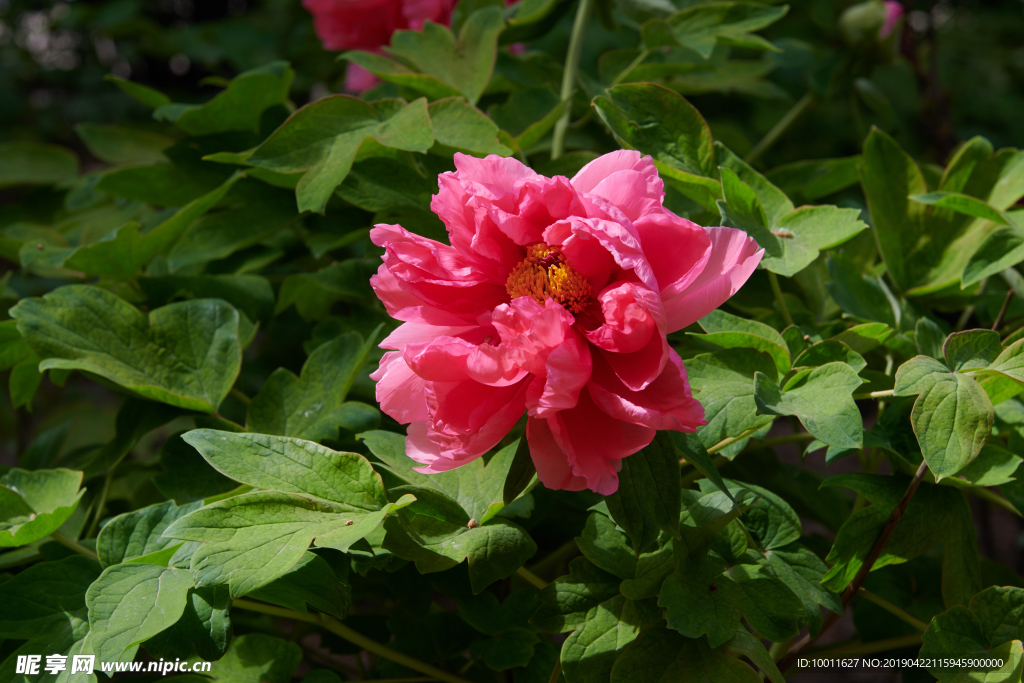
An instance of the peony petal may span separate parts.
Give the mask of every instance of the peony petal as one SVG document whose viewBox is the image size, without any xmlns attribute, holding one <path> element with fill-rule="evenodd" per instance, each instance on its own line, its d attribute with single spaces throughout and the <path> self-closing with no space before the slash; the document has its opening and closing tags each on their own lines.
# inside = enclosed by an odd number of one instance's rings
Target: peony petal
<svg viewBox="0 0 1024 683">
<path fill-rule="evenodd" d="M 622 459 L 642 449 L 652 441 L 656 431 L 649 428 L 612 419 L 597 407 L 588 391 L 582 391 L 576 408 L 558 413 L 546 421 L 556 442 L 566 453 L 573 475 L 585 478 L 588 488 L 602 495 L 610 495 L 618 489 L 618 472 Z"/>
<path fill-rule="evenodd" d="M 531 384 L 525 401 L 530 417 L 544 418 L 575 406 L 580 392 L 590 379 L 592 363 L 589 347 L 577 333 L 572 333 L 548 354 L 545 363 L 546 377 L 535 377 Z"/>
<path fill-rule="evenodd" d="M 530 417 L 527 421 L 526 432 L 531 458 L 535 466 L 540 481 L 547 489 L 578 491 L 587 489 L 586 478 L 573 475 L 566 453 L 556 442 L 548 424 L 548 420 Z"/>
<path fill-rule="evenodd" d="M 706 229 L 666 210 L 645 216 L 633 224 L 640 237 L 642 248 L 665 297 L 672 296 L 683 290 L 699 277 L 711 256 L 711 240 Z"/>
<path fill-rule="evenodd" d="M 646 346 L 632 353 L 616 353 L 600 349 L 600 354 L 619 380 L 632 391 L 640 391 L 646 388 L 661 375 L 668 361 L 671 349 L 662 333 L 651 336 Z"/>
<path fill-rule="evenodd" d="M 429 416 L 425 396 L 425 383 L 406 364 L 400 352 L 395 351 L 384 354 L 376 371 L 369 376 L 376 382 L 376 398 L 383 411 L 400 423 L 404 423 L 424 420 Z"/>
<path fill-rule="evenodd" d="M 492 387 L 472 381 L 457 382 L 427 382 L 425 395 L 430 416 L 427 422 L 429 440 L 438 446 L 440 457 L 463 461 L 468 458 L 478 457 L 492 448 L 504 437 L 525 412 L 525 398 L 528 382 L 502 387 Z"/>
<path fill-rule="evenodd" d="M 658 332 L 658 322 L 651 310 L 660 311 L 661 303 L 658 295 L 645 287 L 635 283 L 623 282 L 608 287 L 599 294 L 598 298 L 603 316 L 603 324 L 597 328 L 586 332 L 587 339 L 599 348 L 618 353 L 633 353 L 647 346 L 654 334 Z"/>
<path fill-rule="evenodd" d="M 683 432 L 694 432 L 700 426 L 706 424 L 704 407 L 691 394 L 685 370 L 679 355 L 670 350 L 670 358 L 662 374 L 643 391 L 633 392 L 623 385 L 601 358 L 595 359 L 595 368 L 592 381 L 588 388 L 594 401 L 601 410 L 617 419 L 659 430 L 671 430 Z"/>
<path fill-rule="evenodd" d="M 684 291 L 664 300 L 669 333 L 682 329 L 698 320 L 717 308 L 740 289 L 760 262 L 763 252 L 754 240 L 741 230 L 723 227 L 707 228 L 711 243 L 711 255 L 702 272 Z"/>
<path fill-rule="evenodd" d="M 586 194 L 604 198 L 619 208 L 632 222 L 648 214 L 662 209 L 664 194 L 662 181 L 656 172 L 651 176 L 631 169 L 616 171 L 605 178 Z"/>
<path fill-rule="evenodd" d="M 585 165 L 571 180 L 572 185 L 579 191 L 588 193 L 594 190 L 602 181 L 618 171 L 627 170 L 635 170 L 646 176 L 658 177 L 657 170 L 650 156 L 644 156 L 634 150 L 619 150 L 601 156 Z"/>
</svg>

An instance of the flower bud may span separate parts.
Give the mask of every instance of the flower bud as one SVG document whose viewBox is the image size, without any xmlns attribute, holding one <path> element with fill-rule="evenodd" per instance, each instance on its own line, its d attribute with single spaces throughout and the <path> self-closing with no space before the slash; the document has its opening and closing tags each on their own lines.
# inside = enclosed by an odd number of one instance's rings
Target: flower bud
<svg viewBox="0 0 1024 683">
<path fill-rule="evenodd" d="M 839 27 L 841 35 L 847 44 L 868 56 L 873 60 L 882 63 L 890 61 L 894 55 L 898 34 L 897 30 L 904 11 L 901 4 L 892 0 L 868 0 L 846 9 L 839 17 Z"/>
</svg>

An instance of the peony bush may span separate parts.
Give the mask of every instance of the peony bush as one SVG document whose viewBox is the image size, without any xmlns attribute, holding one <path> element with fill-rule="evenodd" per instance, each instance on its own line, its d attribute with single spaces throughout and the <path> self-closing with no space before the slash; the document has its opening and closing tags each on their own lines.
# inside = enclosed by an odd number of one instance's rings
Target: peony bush
<svg viewBox="0 0 1024 683">
<path fill-rule="evenodd" d="M 14 132 L 0 136 L 0 366 L 6 383 L 0 418 L 0 680 L 95 682 L 136 672 L 138 680 L 337 683 L 344 680 L 547 683 L 868 681 L 1020 683 L 1024 665 L 1024 525 L 1024 152 L 941 119 L 951 106 L 923 60 L 943 14 L 879 0 L 804 8 L 757 2 L 303 0 L 309 51 L 338 53 L 330 81 L 311 86 L 301 62 L 274 61 L 203 80 L 203 97 L 183 97 L 142 77 L 107 76 L 109 92 L 145 115 L 116 123 L 78 122 L 73 145 L 50 144 Z M 924 103 L 906 110 L 887 95 L 917 78 Z M 834 156 L 796 156 L 810 141 Z"/>
</svg>

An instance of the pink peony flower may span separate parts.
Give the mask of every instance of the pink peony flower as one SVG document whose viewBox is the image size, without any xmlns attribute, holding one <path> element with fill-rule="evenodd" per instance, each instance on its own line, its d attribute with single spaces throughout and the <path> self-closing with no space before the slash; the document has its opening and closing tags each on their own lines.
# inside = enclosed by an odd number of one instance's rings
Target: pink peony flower
<svg viewBox="0 0 1024 683">
<path fill-rule="evenodd" d="M 879 30 L 878 39 L 883 40 L 892 34 L 903 14 L 904 10 L 901 4 L 893 0 L 885 0 L 885 17 L 883 25 Z"/>
<path fill-rule="evenodd" d="M 616 491 L 621 460 L 650 444 L 657 430 L 693 431 L 705 422 L 703 407 L 692 397 L 683 364 L 665 336 L 689 325 L 719 306 L 740 288 L 761 260 L 762 249 L 742 231 L 723 227 L 703 228 L 663 208 L 663 184 L 651 159 L 631 150 L 604 155 L 583 168 L 573 179 L 541 176 L 513 158 L 455 156 L 457 171 L 442 174 L 431 207 L 447 226 L 451 246 L 415 235 L 397 225 L 378 225 L 371 231 L 372 242 L 386 249 L 382 265 L 370 281 L 392 317 L 405 322 L 380 345 L 389 350 L 372 376 L 382 409 L 401 423 L 408 423 L 407 452 L 428 474 L 453 469 L 469 462 L 493 448 L 526 412 L 528 445 L 540 479 L 548 488 L 576 490 L 587 488 L 606 495 Z"/>
</svg>

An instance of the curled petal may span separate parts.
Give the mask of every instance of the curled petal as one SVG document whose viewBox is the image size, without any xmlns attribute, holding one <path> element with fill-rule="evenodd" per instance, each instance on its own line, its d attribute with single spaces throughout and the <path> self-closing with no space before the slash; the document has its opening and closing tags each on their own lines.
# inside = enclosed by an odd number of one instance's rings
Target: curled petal
<svg viewBox="0 0 1024 683">
<path fill-rule="evenodd" d="M 660 300 L 657 294 L 635 283 L 623 282 L 608 287 L 599 294 L 598 299 L 600 303 L 604 321 L 601 326 L 586 333 L 587 340 L 600 348 L 618 353 L 633 353 L 645 347 L 658 330 L 656 315 L 651 311 L 660 312 Z"/>
<path fill-rule="evenodd" d="M 645 216 L 634 224 L 639 235 L 644 253 L 654 273 L 664 298 L 670 298 L 684 290 L 697 279 L 704 270 L 712 254 L 711 239 L 706 229 L 665 210 Z"/>
<path fill-rule="evenodd" d="M 620 382 L 613 372 L 600 359 L 595 362 L 595 369 L 592 383 L 588 387 L 593 400 L 601 410 L 614 418 L 658 430 L 671 430 L 683 432 L 694 432 L 700 426 L 706 424 L 704 407 L 691 394 L 685 370 L 679 355 L 670 350 L 669 360 L 660 376 L 642 391 L 634 392 Z"/>
<path fill-rule="evenodd" d="M 574 332 L 548 353 L 545 362 L 545 375 L 532 380 L 527 395 L 526 403 L 529 415 L 533 417 L 548 417 L 559 411 L 574 407 L 577 403 L 580 392 L 590 379 L 592 367 L 591 356 L 588 345 Z"/>
<path fill-rule="evenodd" d="M 406 364 L 400 352 L 395 351 L 384 354 L 377 370 L 371 374 L 370 378 L 377 382 L 375 392 L 382 411 L 401 423 L 412 422 L 426 419 L 428 415 L 427 404 L 424 396 L 426 384 Z"/>
<path fill-rule="evenodd" d="M 711 254 L 703 270 L 685 289 L 671 297 L 665 297 L 665 307 L 668 323 L 668 332 L 673 332 L 692 324 L 718 307 L 739 290 L 760 262 L 763 252 L 754 240 L 741 230 L 723 227 L 707 228 L 711 243 Z"/>
</svg>

